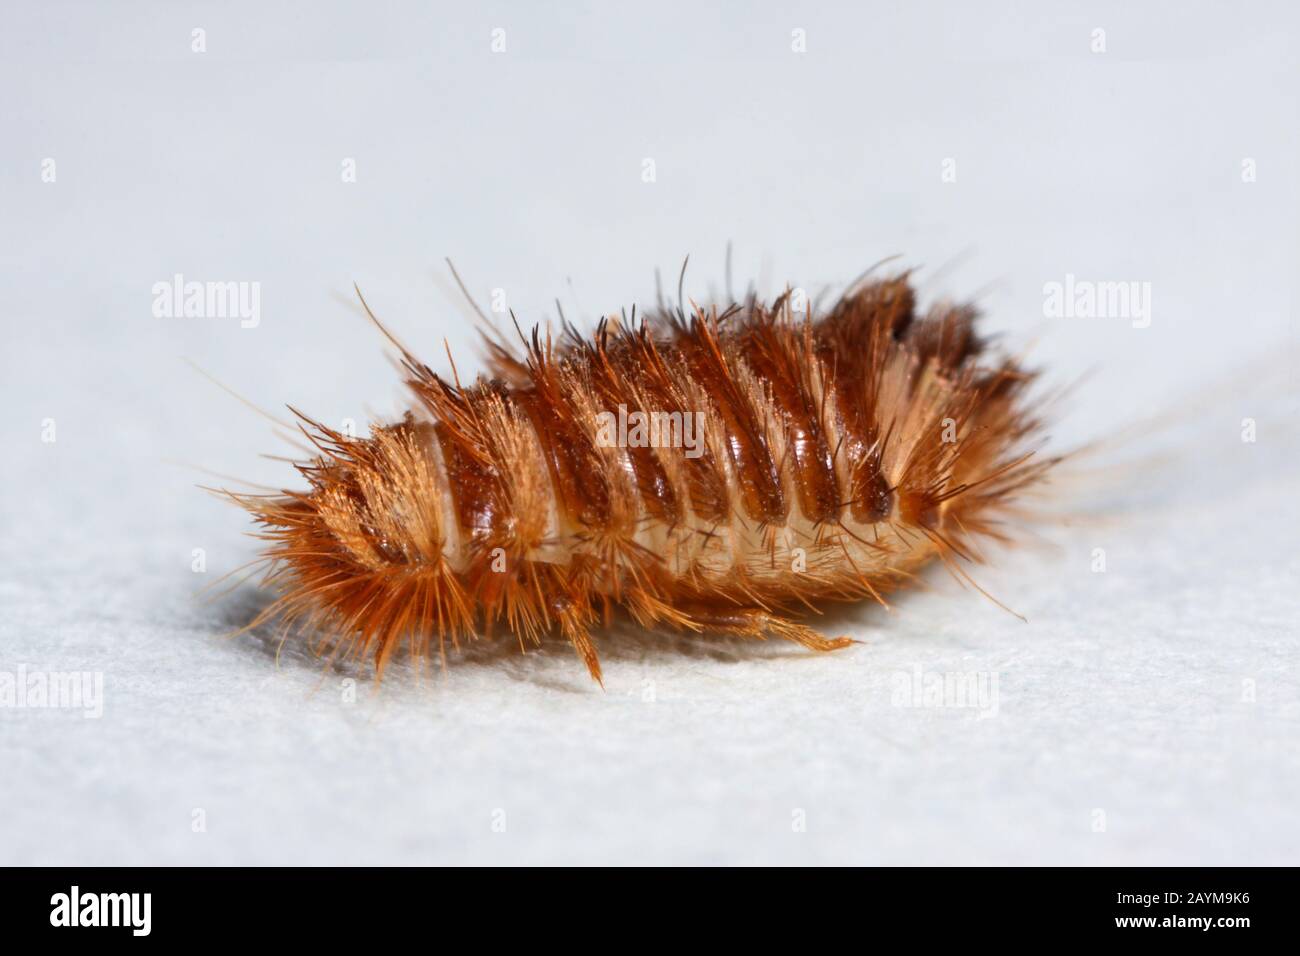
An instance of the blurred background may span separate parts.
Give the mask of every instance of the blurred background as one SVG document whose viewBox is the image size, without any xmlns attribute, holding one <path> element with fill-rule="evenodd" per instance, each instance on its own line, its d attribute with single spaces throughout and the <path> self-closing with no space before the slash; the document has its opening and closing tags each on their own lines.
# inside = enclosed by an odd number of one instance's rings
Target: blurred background
<svg viewBox="0 0 1300 956">
<path fill-rule="evenodd" d="M 697 862 L 1294 863 L 1297 728 L 1296 390 L 1300 113 L 1296 7 L 1279 3 L 675 3 L 642 4 L 22 3 L 8 4 L 0 37 L 0 291 L 4 304 L 5 493 L 0 502 L 0 667 L 103 672 L 104 715 L 0 708 L 0 861 L 8 863 Z M 562 645 L 528 657 L 471 654 L 445 676 L 398 672 L 377 690 L 263 634 L 223 640 L 259 602 L 251 585 L 212 603 L 197 592 L 256 554 L 241 513 L 194 488 L 217 473 L 280 487 L 295 481 L 270 425 L 195 372 L 186 359 L 276 415 L 289 403 L 334 426 L 400 414 L 405 399 L 377 332 L 359 316 L 354 281 L 382 320 L 437 370 L 447 341 L 463 377 L 479 367 L 475 330 L 443 260 L 450 257 L 479 303 L 508 306 L 525 326 L 564 313 L 581 324 L 654 298 L 656 269 L 671 292 L 687 254 L 686 294 L 701 302 L 722 291 L 728 242 L 736 288 L 837 290 L 875 262 L 914 268 L 924 298 L 975 298 L 987 330 L 1073 391 L 1052 434 L 1066 448 L 1160 417 L 1163 425 L 1117 444 L 1064 489 L 1048 546 L 1001 556 L 978 580 L 1031 622 L 1027 626 L 941 575 L 888 616 L 869 608 L 838 612 L 828 627 L 869 643 L 816 660 L 789 649 L 629 635 L 611 638 L 603 694 Z M 1146 316 L 1053 317 L 1044 289 L 1067 280 L 1138 283 L 1151 294 Z M 175 277 L 258 289 L 257 316 L 160 317 L 155 286 Z M 895 683 L 919 673 L 997 676 L 997 714 L 900 704 Z"/>
</svg>

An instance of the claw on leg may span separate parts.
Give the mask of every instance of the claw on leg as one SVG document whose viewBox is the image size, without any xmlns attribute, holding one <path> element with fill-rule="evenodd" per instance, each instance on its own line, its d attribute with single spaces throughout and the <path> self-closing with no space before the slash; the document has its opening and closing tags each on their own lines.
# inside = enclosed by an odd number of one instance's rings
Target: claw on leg
<svg viewBox="0 0 1300 956">
<path fill-rule="evenodd" d="M 568 611 L 559 614 L 559 622 L 563 634 L 572 644 L 579 657 L 586 665 L 592 678 L 603 688 L 602 672 L 596 647 L 586 623 L 582 621 L 576 613 Z"/>
<path fill-rule="evenodd" d="M 770 634 L 791 641 L 816 652 L 828 652 L 850 646 L 854 641 L 847 637 L 827 638 L 811 627 L 766 611 L 755 609 L 711 611 L 696 612 L 692 615 L 697 622 L 710 629 L 726 633 L 762 640 Z"/>
</svg>

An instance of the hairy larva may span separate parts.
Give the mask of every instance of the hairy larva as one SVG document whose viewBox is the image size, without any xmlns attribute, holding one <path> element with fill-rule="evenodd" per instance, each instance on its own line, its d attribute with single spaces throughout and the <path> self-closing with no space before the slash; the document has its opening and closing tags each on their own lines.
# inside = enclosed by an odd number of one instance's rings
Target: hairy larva
<svg viewBox="0 0 1300 956">
<path fill-rule="evenodd" d="M 468 385 L 439 376 L 395 340 L 416 402 L 402 420 L 355 439 L 300 415 L 319 456 L 296 464 L 309 490 L 272 496 L 233 494 L 261 526 L 270 583 L 280 594 L 253 623 L 278 618 L 316 630 L 342 651 L 373 656 L 379 673 L 404 640 L 415 655 L 504 628 L 524 647 L 555 631 L 569 640 L 596 680 L 602 678 L 592 629 L 619 607 L 642 626 L 786 638 L 815 650 L 839 649 L 850 641 L 826 638 L 796 618 L 827 601 L 883 600 L 936 559 L 964 578 L 978 537 L 1005 539 L 998 518 L 1055 463 L 1034 453 L 1041 430 L 1026 393 L 1034 377 L 1011 358 L 993 354 L 976 332 L 973 308 L 941 304 L 920 315 L 908 275 L 858 281 L 823 317 L 796 312 L 789 293 L 766 306 L 753 296 L 727 308 L 658 309 L 641 319 L 605 319 L 588 339 L 566 324 L 557 340 L 535 327 L 519 350 L 489 338 L 489 374 Z"/>
</svg>

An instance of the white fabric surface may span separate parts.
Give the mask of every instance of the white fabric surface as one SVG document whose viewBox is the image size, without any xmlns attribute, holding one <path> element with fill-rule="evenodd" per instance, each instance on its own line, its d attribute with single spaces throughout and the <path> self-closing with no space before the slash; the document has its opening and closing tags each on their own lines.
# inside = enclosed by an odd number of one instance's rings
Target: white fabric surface
<svg viewBox="0 0 1300 956">
<path fill-rule="evenodd" d="M 0 670 L 102 672 L 104 714 L 0 707 L 0 863 L 1296 863 L 1300 840 L 1293 804 L 1300 785 L 1295 390 L 1298 135 L 1295 8 L 1261 3 L 1229 18 L 1177 5 L 1113 5 L 1050 19 L 1034 5 L 867 11 L 685 6 L 626 12 L 269 6 L 92 8 L 20 3 L 0 39 L 0 98 L 5 105 L 3 265 L 4 491 L 0 514 Z M 217 482 L 176 461 L 279 486 L 295 483 L 267 424 L 192 372 L 185 355 L 264 408 L 290 402 L 330 423 L 400 410 L 396 378 L 348 297 L 355 278 L 381 315 L 436 368 L 447 336 L 464 374 L 474 368 L 471 329 L 440 265 L 451 254 L 480 298 L 501 287 L 524 323 L 553 314 L 552 297 L 583 319 L 651 297 L 653 265 L 675 278 L 681 255 L 693 253 L 688 292 L 720 287 L 725 241 L 735 239 L 738 284 L 767 264 L 765 288 L 846 280 L 883 256 L 902 252 L 929 296 L 986 289 L 987 329 L 1032 352 L 1055 386 L 1097 369 L 1070 397 L 1054 435 L 1062 448 L 1168 412 L 1174 423 L 1104 450 L 1054 487 L 1033 542 L 975 572 L 982 586 L 1029 619 L 1026 625 L 939 573 L 887 615 L 869 606 L 832 612 L 825 627 L 865 643 L 822 657 L 785 646 L 625 633 L 603 639 L 604 693 L 562 644 L 531 655 L 475 648 L 442 674 L 395 668 L 377 688 L 362 671 L 326 671 L 294 641 L 277 657 L 273 631 L 225 640 L 264 600 L 251 584 L 211 603 L 196 592 L 255 555 L 243 515 L 193 487 Z M 1152 282 L 1153 324 L 1042 318 L 1042 284 L 1066 275 Z M 262 321 L 154 318 L 150 288 L 174 275 L 262 283 Z M 996 674 L 997 710 L 900 706 L 898 675 Z M 1093 27 L 1107 28 L 1108 53 L 1088 53 Z M 507 29 L 507 53 L 490 54 L 490 30 Z M 792 29 L 807 29 L 808 53 L 790 53 Z M 193 27 L 207 29 L 207 53 L 189 52 Z M 943 158 L 957 158 L 958 182 L 940 182 Z M 357 183 L 339 182 L 344 158 L 357 159 Z M 1242 158 L 1257 160 L 1258 182 L 1241 182 Z M 191 573 L 193 548 L 206 550 L 207 573 Z M 656 159 L 657 182 L 641 182 L 643 158 Z M 39 179 L 45 157 L 57 160 L 57 182 Z M 1239 439 L 1245 417 L 1257 420 L 1257 442 Z"/>
</svg>

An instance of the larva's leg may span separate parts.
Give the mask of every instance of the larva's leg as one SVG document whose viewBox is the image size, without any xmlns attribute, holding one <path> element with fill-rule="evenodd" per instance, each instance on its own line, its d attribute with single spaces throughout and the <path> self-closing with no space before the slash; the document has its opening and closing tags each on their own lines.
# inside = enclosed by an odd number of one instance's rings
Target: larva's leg
<svg viewBox="0 0 1300 956">
<path fill-rule="evenodd" d="M 592 678 L 603 687 L 602 672 L 596 647 L 584 615 L 575 608 L 568 608 L 557 613 L 562 633 L 572 644 L 579 657 L 586 665 Z"/>
<path fill-rule="evenodd" d="M 840 649 L 855 643 L 848 637 L 826 638 L 813 628 L 757 607 L 734 609 L 692 609 L 691 617 L 707 630 L 764 640 L 769 634 L 783 638 L 815 651 L 824 652 Z"/>
</svg>

